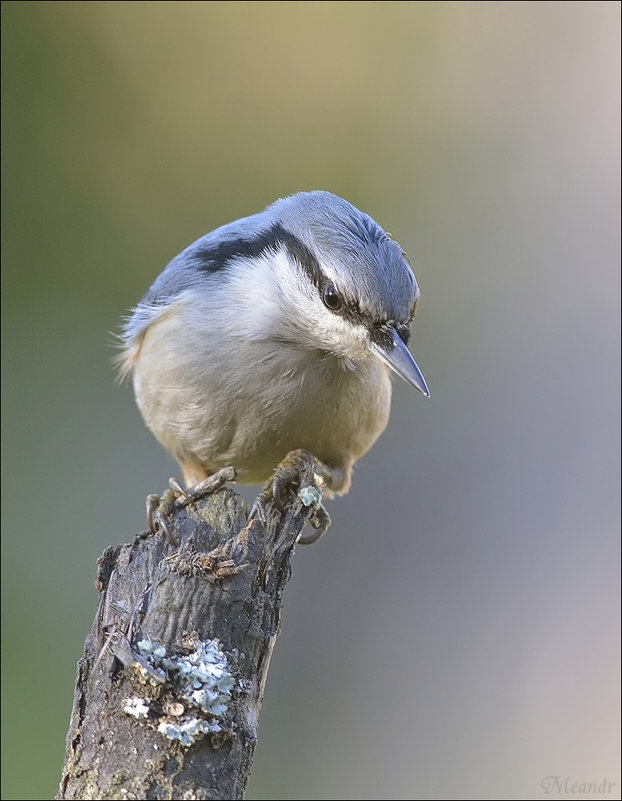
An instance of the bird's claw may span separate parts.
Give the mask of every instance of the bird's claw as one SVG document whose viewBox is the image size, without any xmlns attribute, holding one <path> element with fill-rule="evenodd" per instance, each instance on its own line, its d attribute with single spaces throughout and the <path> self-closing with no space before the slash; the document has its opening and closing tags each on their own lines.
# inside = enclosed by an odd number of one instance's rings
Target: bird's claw
<svg viewBox="0 0 622 801">
<path fill-rule="evenodd" d="M 294 502 L 303 506 L 312 507 L 309 513 L 308 522 L 317 531 L 305 536 L 299 536 L 297 542 L 301 544 L 311 544 L 319 540 L 331 524 L 330 517 L 321 502 L 322 493 L 325 488 L 323 473 L 327 472 L 321 463 L 307 451 L 299 449 L 289 453 L 276 468 L 274 475 L 265 485 L 252 507 L 249 517 L 249 523 L 256 517 L 265 524 L 267 517 L 266 508 L 270 503 L 278 513 L 283 514 L 287 505 Z"/>
<path fill-rule="evenodd" d="M 162 531 L 169 542 L 174 545 L 179 544 L 171 531 L 170 518 L 174 512 L 194 503 L 203 497 L 219 489 L 226 483 L 235 479 L 235 468 L 227 467 L 210 476 L 189 489 L 185 489 L 177 479 L 173 477 L 169 479 L 169 487 L 161 496 L 154 493 L 147 496 L 146 505 L 148 530 L 153 534 Z"/>
<path fill-rule="evenodd" d="M 318 490 L 323 490 L 325 483 L 323 476 L 324 470 L 320 462 L 311 454 L 307 451 L 299 449 L 291 452 L 279 463 L 271 480 L 264 489 L 263 494 L 268 490 L 278 510 L 283 512 L 287 502 L 297 496 L 298 491 L 307 486 L 317 486 Z"/>
<path fill-rule="evenodd" d="M 174 509 L 177 498 L 182 496 L 179 490 L 187 497 L 187 495 L 176 478 L 169 479 L 169 488 L 161 495 L 154 493 L 147 496 L 146 503 L 147 525 L 149 531 L 153 534 L 163 532 L 168 542 L 174 545 L 178 544 L 171 531 L 169 521 Z"/>
<path fill-rule="evenodd" d="M 308 521 L 314 530 L 312 534 L 300 535 L 297 540 L 297 544 L 308 545 L 315 543 L 322 537 L 330 526 L 332 522 L 329 514 L 321 502 L 318 502 L 318 504 L 309 515 Z"/>
</svg>

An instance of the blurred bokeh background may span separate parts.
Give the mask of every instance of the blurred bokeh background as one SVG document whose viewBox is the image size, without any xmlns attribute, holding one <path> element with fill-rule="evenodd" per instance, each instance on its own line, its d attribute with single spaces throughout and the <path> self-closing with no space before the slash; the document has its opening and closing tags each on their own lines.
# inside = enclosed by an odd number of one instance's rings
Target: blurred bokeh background
<svg viewBox="0 0 622 801">
<path fill-rule="evenodd" d="M 318 547 L 298 549 L 285 601 L 283 629 L 271 668 L 248 799 L 546 798 L 549 775 L 580 783 L 614 782 L 608 794 L 579 791 L 572 797 L 619 797 L 619 431 L 620 5 L 616 2 L 7 2 L 2 4 L 3 150 L 2 392 L 3 396 L 3 798 L 51 798 L 60 776 L 77 662 L 96 607 L 95 560 L 106 546 L 130 539 L 144 524 L 144 496 L 163 487 L 177 469 L 144 427 L 128 388 L 114 385 L 112 332 L 171 257 L 203 233 L 298 190 L 326 187 L 375 217 L 409 253 L 423 292 L 411 346 L 432 390 L 430 401 L 397 382 L 390 429 L 359 465 L 350 495 L 329 505 L 334 527 Z"/>
</svg>

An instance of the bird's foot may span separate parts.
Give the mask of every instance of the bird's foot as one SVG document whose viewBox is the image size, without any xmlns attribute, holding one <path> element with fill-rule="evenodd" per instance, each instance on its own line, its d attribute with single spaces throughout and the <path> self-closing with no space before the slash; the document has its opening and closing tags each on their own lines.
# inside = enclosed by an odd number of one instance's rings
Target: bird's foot
<svg viewBox="0 0 622 801">
<path fill-rule="evenodd" d="M 147 526 L 150 533 L 155 534 L 161 531 L 169 543 L 176 545 L 176 540 L 172 533 L 170 525 L 170 520 L 178 498 L 182 497 L 187 500 L 189 497 L 186 491 L 181 485 L 177 478 L 171 477 L 169 480 L 169 487 L 160 495 L 156 493 L 149 494 L 146 499 Z"/>
<path fill-rule="evenodd" d="M 311 544 L 319 540 L 331 524 L 330 516 L 321 502 L 322 495 L 326 487 L 325 475 L 330 475 L 330 471 L 315 457 L 305 450 L 299 449 L 291 452 L 279 463 L 272 478 L 267 482 L 254 504 L 250 514 L 249 521 L 257 516 L 262 522 L 266 523 L 266 507 L 271 503 L 279 514 L 283 513 L 286 507 L 291 504 L 299 504 L 310 508 L 308 522 L 315 530 L 312 534 L 301 536 L 296 541 L 300 544 Z"/>
<path fill-rule="evenodd" d="M 312 533 L 303 536 L 302 533 L 297 540 L 297 544 L 309 545 L 318 541 L 325 533 L 330 526 L 332 522 L 329 514 L 321 502 L 317 501 L 315 506 L 311 511 L 308 518 L 308 522 L 314 530 Z"/>
<path fill-rule="evenodd" d="M 162 495 L 150 494 L 146 500 L 147 522 L 149 532 L 153 534 L 162 531 L 169 542 L 174 545 L 178 544 L 172 533 L 170 522 L 173 513 L 220 489 L 223 485 L 235 479 L 236 473 L 234 467 L 227 467 L 215 473 L 189 489 L 184 489 L 177 478 L 169 478 L 169 487 Z"/>
</svg>

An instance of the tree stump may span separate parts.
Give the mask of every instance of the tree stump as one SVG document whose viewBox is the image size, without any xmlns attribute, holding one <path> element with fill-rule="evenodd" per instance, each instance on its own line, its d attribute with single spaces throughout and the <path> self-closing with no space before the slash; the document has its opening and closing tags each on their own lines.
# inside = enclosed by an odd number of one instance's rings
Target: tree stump
<svg viewBox="0 0 622 801">
<path fill-rule="evenodd" d="M 282 594 L 291 572 L 290 561 L 297 541 L 305 525 L 319 508 L 319 491 L 310 503 L 301 492 L 282 514 L 270 504 L 248 524 L 247 504 L 226 486 L 195 503 L 178 502 L 169 522 L 170 537 L 163 532 L 138 534 L 132 543 L 108 548 L 98 561 L 99 606 L 79 664 L 64 769 L 57 799 L 243 799 L 256 743 L 262 699 L 271 656 L 280 627 Z M 315 484 L 312 473 L 306 484 Z"/>
</svg>

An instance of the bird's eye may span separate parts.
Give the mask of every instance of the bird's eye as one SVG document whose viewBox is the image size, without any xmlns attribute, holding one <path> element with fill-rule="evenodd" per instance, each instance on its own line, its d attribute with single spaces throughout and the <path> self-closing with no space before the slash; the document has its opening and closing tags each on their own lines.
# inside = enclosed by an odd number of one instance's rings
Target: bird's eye
<svg viewBox="0 0 622 801">
<path fill-rule="evenodd" d="M 342 299 L 332 283 L 329 283 L 324 286 L 322 293 L 322 298 L 326 307 L 332 311 L 337 311 L 341 309 L 343 305 Z"/>
</svg>

